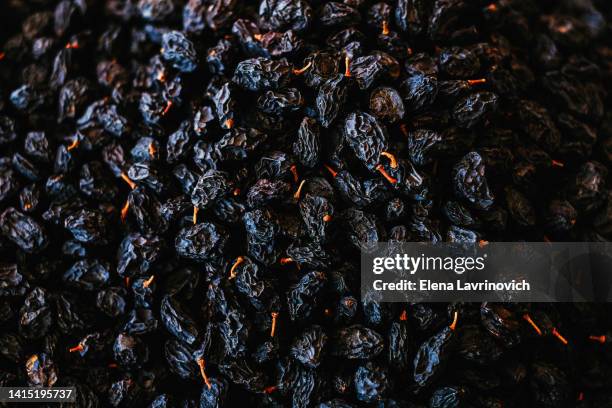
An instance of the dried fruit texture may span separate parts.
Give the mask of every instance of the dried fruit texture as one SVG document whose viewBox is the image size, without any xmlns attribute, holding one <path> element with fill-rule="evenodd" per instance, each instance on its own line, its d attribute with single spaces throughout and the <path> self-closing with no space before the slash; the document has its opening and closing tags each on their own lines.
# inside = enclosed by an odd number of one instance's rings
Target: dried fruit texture
<svg viewBox="0 0 612 408">
<path fill-rule="evenodd" d="M 41 355 L 35 354 L 28 358 L 25 365 L 25 369 L 27 373 L 28 381 L 28 385 L 32 387 L 52 387 L 56 382 L 58 378 L 57 373 L 57 369 L 50 357 L 44 353 L 39 354 Z"/>
<path fill-rule="evenodd" d="M 493 203 L 493 198 L 490 192 L 485 174 L 485 166 L 481 156 L 476 152 L 470 152 L 459 161 L 453 169 L 453 181 L 455 194 L 460 198 L 467 200 L 468 203 L 479 209 L 488 209 Z"/>
<path fill-rule="evenodd" d="M 430 107 L 436 99 L 438 94 L 438 82 L 436 77 L 417 72 L 401 83 L 401 90 L 402 90 L 406 108 L 409 112 L 416 111 L 414 112 L 422 111 Z"/>
<path fill-rule="evenodd" d="M 420 387 L 424 387 L 430 385 L 441 373 L 445 369 L 450 350 L 453 345 L 454 336 L 453 332 L 450 328 L 446 327 L 422 343 L 417 352 L 414 358 L 414 367 L 413 378 L 415 383 Z"/>
<path fill-rule="evenodd" d="M 299 336 L 294 339 L 291 348 L 291 353 L 292 357 L 299 361 L 307 367 L 315 368 L 320 365 L 324 348 L 327 342 L 327 336 L 321 326 L 313 326 L 306 330 Z"/>
<path fill-rule="evenodd" d="M 387 393 L 391 385 L 389 375 L 386 368 L 380 367 L 371 362 L 369 362 L 364 365 L 360 366 L 355 373 L 355 380 L 356 398 L 360 401 L 367 402 L 371 402 L 382 399 Z"/>
<path fill-rule="evenodd" d="M 378 118 L 388 122 L 393 123 L 403 119 L 405 112 L 404 105 L 399 93 L 395 89 L 387 87 L 380 87 L 371 92 L 369 107 L 373 114 Z"/>
<path fill-rule="evenodd" d="M 295 140 L 293 144 L 293 152 L 303 166 L 313 168 L 319 163 L 321 154 L 321 145 L 320 130 L 319 126 L 315 120 L 311 118 L 305 117 L 302 121 Z"/>
<path fill-rule="evenodd" d="M 453 118 L 459 127 L 466 128 L 472 128 L 492 114 L 497 108 L 498 100 L 498 96 L 491 92 L 479 92 L 467 96 L 458 101 L 453 110 Z"/>
<path fill-rule="evenodd" d="M 409 0 L 377 1 L 355 0 L 106 0 L 0 0 L 3 34 L 0 43 L 0 386 L 76 386 L 78 407 L 215 408 L 241 406 L 266 407 L 606 407 L 611 405 L 610 310 L 608 304 L 386 304 L 373 292 L 360 293 L 360 254 L 381 242 L 472 242 L 485 246 L 488 241 L 607 241 L 612 239 L 612 196 L 609 176 L 612 154 L 610 4 L 604 0 L 525 1 Z"/>
<path fill-rule="evenodd" d="M 212 259 L 222 253 L 227 239 L 224 229 L 212 223 L 205 222 L 181 229 L 175 239 L 175 247 L 177 254 L 183 257 L 199 261 L 204 261 Z"/>
<path fill-rule="evenodd" d="M 534 371 L 530 381 L 530 388 L 535 395 L 535 399 L 540 406 L 547 407 L 559 406 L 567 403 L 570 397 L 570 386 L 565 373 L 553 365 L 540 362 L 534 362 L 531 368 Z"/>
<path fill-rule="evenodd" d="M 348 90 L 346 81 L 344 76 L 338 74 L 337 76 L 330 78 L 320 86 L 316 100 L 316 107 L 321 125 L 325 128 L 328 128 L 338 116 L 345 104 Z"/>
<path fill-rule="evenodd" d="M 385 78 L 395 78 L 399 76 L 399 63 L 390 54 L 379 51 L 371 55 L 362 56 L 355 59 L 349 64 L 350 75 L 356 82 L 359 88 L 363 90 L 370 88 L 376 82 Z"/>
<path fill-rule="evenodd" d="M 163 33 L 161 54 L 164 59 L 172 64 L 173 67 L 183 72 L 191 72 L 195 70 L 198 62 L 195 48 L 192 42 L 181 32 L 174 31 Z"/>
<path fill-rule="evenodd" d="M 484 328 L 495 337 L 501 340 L 506 345 L 510 347 L 519 343 L 521 339 L 519 322 L 516 316 L 509 310 L 501 305 L 495 304 L 483 304 L 481 307 L 481 317 Z"/>
<path fill-rule="evenodd" d="M 251 91 L 260 91 L 268 89 L 276 89 L 284 87 L 288 84 L 291 67 L 287 60 L 283 59 L 277 61 L 260 57 L 242 61 L 238 64 L 234 73 L 233 81 L 241 87 Z"/>
<path fill-rule="evenodd" d="M 269 29 L 275 31 L 285 31 L 289 29 L 296 31 L 303 31 L 308 28 L 312 21 L 313 17 L 313 12 L 309 3 L 302 0 L 274 0 L 272 1 L 261 1 L 259 9 L 259 13 L 262 28 Z"/>
<path fill-rule="evenodd" d="M 387 149 L 387 138 L 386 129 L 378 121 L 375 117 L 365 112 L 353 112 L 347 116 L 344 126 L 344 133 L 346 142 L 353 151 L 357 159 L 361 161 L 367 168 L 373 171 L 380 162 L 381 153 Z"/>
<path fill-rule="evenodd" d="M 432 408 L 439 408 L 446 407 L 461 406 L 463 401 L 467 400 L 467 391 L 463 387 L 453 386 L 448 386 L 450 387 L 445 387 L 435 390 L 429 402 L 429 406 Z"/>
<path fill-rule="evenodd" d="M 381 335 L 373 330 L 361 325 L 353 325 L 339 330 L 335 335 L 335 340 L 333 348 L 333 353 L 338 356 L 348 359 L 372 359 L 382 352 L 384 345 L 384 341 Z"/>
<path fill-rule="evenodd" d="M 45 232 L 39 224 L 32 218 L 11 207 L 5 210 L 0 216 L 0 230 L 5 237 L 10 240 L 22 250 L 28 253 L 35 253 L 44 249 L 47 245 L 47 237 Z"/>
<path fill-rule="evenodd" d="M 202 209 L 205 209 L 211 206 L 217 201 L 229 193 L 230 187 L 228 175 L 223 172 L 213 170 L 209 170 L 200 177 L 194 187 L 191 193 L 191 200 L 193 205 Z"/>
</svg>

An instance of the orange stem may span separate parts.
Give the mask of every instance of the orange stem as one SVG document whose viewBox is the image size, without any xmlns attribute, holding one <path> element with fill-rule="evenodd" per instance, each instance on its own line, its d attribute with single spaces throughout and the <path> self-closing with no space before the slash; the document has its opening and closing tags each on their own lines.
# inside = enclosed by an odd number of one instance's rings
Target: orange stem
<svg viewBox="0 0 612 408">
<path fill-rule="evenodd" d="M 129 185 L 131 189 L 134 189 L 138 186 L 123 172 L 122 172 L 120 177 Z"/>
<path fill-rule="evenodd" d="M 568 341 L 558 332 L 556 328 L 553 328 L 552 333 L 553 337 L 554 336 L 565 345 L 569 344 L 568 343 Z"/>
<path fill-rule="evenodd" d="M 457 323 L 458 319 L 458 311 L 455 311 L 453 321 L 449 327 L 453 332 L 456 328 Z"/>
<path fill-rule="evenodd" d="M 332 176 L 333 177 L 335 178 L 336 177 L 338 173 L 332 168 L 326 164 L 324 164 L 324 167 L 329 171 Z"/>
<path fill-rule="evenodd" d="M 332 216 L 328 214 L 327 214 L 323 216 L 323 221 L 326 222 L 330 222 L 332 220 Z"/>
<path fill-rule="evenodd" d="M 236 276 L 236 270 L 240 264 L 241 264 L 244 262 L 244 258 L 242 256 L 238 256 L 230 271 L 230 275 L 229 279 L 234 279 Z"/>
<path fill-rule="evenodd" d="M 483 84 L 487 82 L 486 79 L 482 78 L 481 79 L 469 80 L 467 81 L 470 86 L 472 86 L 478 84 Z"/>
<path fill-rule="evenodd" d="M 552 166 L 557 167 L 563 168 L 564 167 L 564 163 L 556 160 L 552 160 L 551 162 Z"/>
<path fill-rule="evenodd" d="M 344 76 L 349 77 L 351 77 L 350 66 L 350 59 L 348 55 L 346 56 L 345 57 L 345 71 Z"/>
<path fill-rule="evenodd" d="M 291 165 L 290 170 L 293 176 L 294 182 L 297 183 L 299 179 L 297 170 L 297 166 L 294 164 L 295 165 Z"/>
<path fill-rule="evenodd" d="M 166 106 L 162 113 L 162 116 L 166 115 L 172 106 L 173 105 L 172 101 L 168 101 Z"/>
<path fill-rule="evenodd" d="M 277 320 L 279 313 L 277 312 L 272 312 L 271 315 L 272 319 L 272 323 L 271 328 L 270 337 L 274 337 L 276 328 Z"/>
<path fill-rule="evenodd" d="M 294 194 L 294 199 L 298 201 L 301 195 L 301 191 L 305 183 L 305 180 L 302 180 L 297 190 Z"/>
<path fill-rule="evenodd" d="M 540 336 L 542 335 L 542 331 L 532 319 L 529 314 L 524 314 L 523 317 L 523 319 L 527 321 Z"/>
<path fill-rule="evenodd" d="M 604 335 L 600 335 L 602 336 L 589 336 L 589 338 L 587 339 L 598 342 L 602 344 L 605 344 L 606 340 L 606 336 Z"/>
<path fill-rule="evenodd" d="M 155 275 L 151 275 L 150 277 L 143 282 L 143 286 L 144 288 L 148 288 L 153 282 L 155 277 Z"/>
<path fill-rule="evenodd" d="M 399 181 L 393 177 L 389 175 L 382 165 L 379 164 L 376 168 L 376 170 L 380 172 L 385 178 L 388 181 L 393 184 L 395 184 Z"/>
<path fill-rule="evenodd" d="M 284 266 L 293 262 L 295 261 L 293 259 L 289 257 L 284 257 L 286 258 L 281 258 L 279 261 L 280 264 Z"/>
<path fill-rule="evenodd" d="M 386 20 L 385 19 L 382 23 L 382 35 L 389 35 L 389 29 L 388 24 Z"/>
<path fill-rule="evenodd" d="M 129 208 L 129 199 L 127 199 L 125 203 L 125 204 L 121 210 L 121 222 L 124 224 L 127 217 Z"/>
<path fill-rule="evenodd" d="M 74 149 L 79 146 L 79 141 L 77 137 L 68 147 L 67 145 L 67 151 L 70 151 Z"/>
<path fill-rule="evenodd" d="M 385 151 L 381 152 L 381 155 L 389 159 L 390 163 L 390 166 L 394 169 L 398 168 L 398 164 L 395 156 L 392 154 L 388 152 L 383 152 Z"/>
<path fill-rule="evenodd" d="M 38 356 L 35 354 L 34 354 L 28 360 L 27 359 L 26 366 L 30 367 L 34 365 L 38 360 Z"/>
<path fill-rule="evenodd" d="M 77 352 L 77 351 L 80 352 L 84 351 L 84 347 L 80 342 L 78 345 L 69 349 L 69 351 L 70 353 Z"/>
<path fill-rule="evenodd" d="M 203 358 L 199 358 L 197 361 L 197 363 L 200 369 L 200 373 L 204 381 L 208 388 L 209 389 L 211 389 L 212 385 L 205 372 L 205 361 Z"/>
<path fill-rule="evenodd" d="M 313 62 L 308 62 L 308 64 L 302 68 L 300 69 L 295 69 L 293 70 L 293 74 L 298 75 L 300 75 L 306 71 L 311 67 L 312 63 Z"/>
<path fill-rule="evenodd" d="M 192 221 L 194 225 L 197 224 L 197 215 L 199 211 L 199 208 L 196 206 L 193 207 L 193 212 Z"/>
</svg>

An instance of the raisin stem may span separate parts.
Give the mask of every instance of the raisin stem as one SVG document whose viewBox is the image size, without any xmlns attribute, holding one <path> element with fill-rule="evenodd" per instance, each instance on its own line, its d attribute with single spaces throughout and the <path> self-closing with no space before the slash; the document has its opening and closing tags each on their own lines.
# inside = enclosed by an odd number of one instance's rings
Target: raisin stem
<svg viewBox="0 0 612 408">
<path fill-rule="evenodd" d="M 126 199 L 125 205 L 122 207 L 121 212 L 121 222 L 124 223 L 127 217 L 129 208 L 129 199 Z"/>
<path fill-rule="evenodd" d="M 385 20 L 383 20 L 382 25 L 382 32 L 381 34 L 385 36 L 388 35 L 389 35 L 390 31 L 389 32 L 388 22 Z"/>
<path fill-rule="evenodd" d="M 78 147 L 79 143 L 79 139 L 78 138 L 74 138 L 76 139 L 68 146 L 67 147 L 67 151 L 70 151 Z"/>
<path fill-rule="evenodd" d="M 122 172 L 120 176 L 130 187 L 133 191 L 137 186 L 124 172 Z"/>
<path fill-rule="evenodd" d="M 273 312 L 271 313 L 272 321 L 271 328 L 270 337 L 274 337 L 276 328 L 277 320 L 279 313 L 277 312 Z"/>
<path fill-rule="evenodd" d="M 556 328 L 553 328 L 552 333 L 553 336 L 555 337 L 565 345 L 569 344 L 568 343 L 568 341 L 558 332 Z"/>
<path fill-rule="evenodd" d="M 199 207 L 195 206 L 193 208 L 193 212 L 192 221 L 193 225 L 197 224 L 197 216 L 199 211 Z"/>
<path fill-rule="evenodd" d="M 299 200 L 301 195 L 301 191 L 304 185 L 306 180 L 304 180 L 306 179 L 302 180 L 297 190 L 294 194 L 294 198 L 295 200 Z"/>
<path fill-rule="evenodd" d="M 455 311 L 453 321 L 449 327 L 452 331 L 455 331 L 458 319 L 458 311 Z"/>
<path fill-rule="evenodd" d="M 210 381 L 206 374 L 205 369 L 205 361 L 202 357 L 197 360 L 197 363 L 200 369 L 200 373 L 204 381 L 208 388 L 210 390 L 212 386 Z"/>
<path fill-rule="evenodd" d="M 605 344 L 607 339 L 605 335 L 597 336 L 592 335 L 587 338 L 590 340 L 598 342 L 602 344 Z"/>
<path fill-rule="evenodd" d="M 305 72 L 311 67 L 312 63 L 310 60 L 307 65 L 300 69 L 295 69 L 291 72 L 296 75 L 300 75 Z"/>
<path fill-rule="evenodd" d="M 240 264 L 241 265 L 244 261 L 244 259 L 242 256 L 238 256 L 236 260 L 232 266 L 230 270 L 230 275 L 229 279 L 234 279 L 236 276 L 236 270 Z"/>
<path fill-rule="evenodd" d="M 527 321 L 541 337 L 542 334 L 542 331 L 532 319 L 529 314 L 524 314 L 523 317 L 523 319 Z"/>
<path fill-rule="evenodd" d="M 153 283 L 155 276 L 156 275 L 151 275 L 149 278 L 144 281 L 142 286 L 145 288 L 147 288 Z"/>
</svg>

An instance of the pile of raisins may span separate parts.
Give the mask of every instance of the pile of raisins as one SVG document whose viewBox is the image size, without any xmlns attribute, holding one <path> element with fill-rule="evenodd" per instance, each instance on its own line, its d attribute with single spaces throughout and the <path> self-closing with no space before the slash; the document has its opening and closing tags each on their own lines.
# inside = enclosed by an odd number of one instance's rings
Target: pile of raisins
<svg viewBox="0 0 612 408">
<path fill-rule="evenodd" d="M 360 252 L 382 242 L 599 241 L 612 238 L 612 194 L 609 171 L 612 160 L 612 6 L 610 0 L 260 0 L 0 0 L 0 303 L 0 386 L 76 386 L 77 400 L 62 407 L 212 408 L 217 407 L 419 408 L 612 407 L 612 307 L 608 304 L 389 304 L 375 295 L 360 297 Z"/>
</svg>

